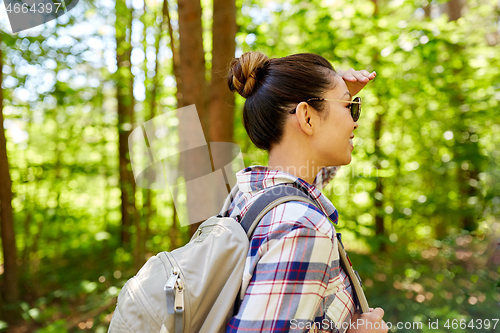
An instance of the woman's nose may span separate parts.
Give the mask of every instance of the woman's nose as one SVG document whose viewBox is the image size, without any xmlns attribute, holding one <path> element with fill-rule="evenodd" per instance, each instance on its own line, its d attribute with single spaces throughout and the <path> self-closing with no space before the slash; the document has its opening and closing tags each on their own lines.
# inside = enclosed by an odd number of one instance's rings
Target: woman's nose
<svg viewBox="0 0 500 333">
<path fill-rule="evenodd" d="M 358 127 L 358 123 L 356 122 L 358 121 L 354 122 L 354 129 L 357 129 Z"/>
</svg>

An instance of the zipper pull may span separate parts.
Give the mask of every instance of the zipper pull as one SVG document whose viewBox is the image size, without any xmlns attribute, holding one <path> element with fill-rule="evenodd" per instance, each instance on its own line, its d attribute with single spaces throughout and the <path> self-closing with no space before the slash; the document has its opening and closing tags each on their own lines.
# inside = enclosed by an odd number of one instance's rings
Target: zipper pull
<svg viewBox="0 0 500 333">
<path fill-rule="evenodd" d="M 178 278 L 179 274 L 179 271 L 175 266 L 172 271 L 172 274 L 167 281 L 164 287 L 165 292 L 168 289 L 172 289 L 174 288 Z"/>
<path fill-rule="evenodd" d="M 172 274 L 167 281 L 164 287 L 165 294 L 166 294 L 167 311 L 170 315 L 171 314 L 175 313 L 175 309 L 176 293 L 174 293 L 174 289 L 176 286 L 177 280 L 179 275 L 179 271 L 175 266 L 172 270 Z"/>
<path fill-rule="evenodd" d="M 179 277 L 177 280 L 176 286 L 175 303 L 175 308 L 176 312 L 185 310 L 184 309 L 184 300 L 183 293 L 184 289 L 183 286 L 182 281 Z"/>
</svg>

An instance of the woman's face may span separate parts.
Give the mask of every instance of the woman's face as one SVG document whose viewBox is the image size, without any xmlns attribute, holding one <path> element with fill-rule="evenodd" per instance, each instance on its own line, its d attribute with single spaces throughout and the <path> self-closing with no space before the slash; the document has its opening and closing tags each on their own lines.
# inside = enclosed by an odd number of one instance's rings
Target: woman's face
<svg viewBox="0 0 500 333">
<path fill-rule="evenodd" d="M 345 101 L 346 102 L 332 101 L 323 101 L 320 103 L 326 103 L 323 118 L 316 130 L 312 138 L 313 147 L 317 147 L 316 155 L 322 166 L 335 166 L 346 165 L 351 162 L 351 154 L 354 148 L 352 142 L 352 137 L 354 137 L 354 131 L 358 126 L 357 122 L 353 121 L 348 105 L 352 98 L 344 81 L 340 76 L 334 75 L 335 84 L 335 88 L 327 92 L 324 96 L 325 99 L 332 99 Z"/>
</svg>

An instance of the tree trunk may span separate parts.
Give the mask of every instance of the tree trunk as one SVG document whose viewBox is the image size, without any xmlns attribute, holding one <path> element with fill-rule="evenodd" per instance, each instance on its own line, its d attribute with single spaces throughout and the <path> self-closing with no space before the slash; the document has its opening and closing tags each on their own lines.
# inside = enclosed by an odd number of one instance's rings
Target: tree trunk
<svg viewBox="0 0 500 333">
<path fill-rule="evenodd" d="M 172 53 L 172 66 L 175 79 L 177 92 L 176 91 L 177 107 L 181 106 L 182 97 L 182 83 L 180 66 L 179 57 L 179 49 L 176 45 L 174 37 L 173 28 L 171 23 L 170 14 L 169 8 L 167 0 L 163 0 L 162 17 L 163 15 L 160 36 L 162 35 L 161 31 L 166 30 L 167 28 L 170 42 L 170 46 Z M 172 225 L 169 231 L 169 236 L 171 240 L 171 250 L 177 248 L 177 237 L 178 233 L 177 218 L 176 210 L 174 202 L 174 197 L 176 194 L 175 190 L 174 192 L 171 192 L 172 198 L 171 196 L 172 202 L 171 203 L 173 208 Z"/>
<path fill-rule="evenodd" d="M 375 147 L 374 154 L 377 158 L 375 165 L 376 169 L 379 170 L 381 169 L 380 161 L 382 153 L 380 147 L 380 143 L 382 124 L 383 115 L 377 112 L 374 124 L 374 133 Z M 375 234 L 378 238 L 385 235 L 384 221 L 383 208 L 383 196 L 380 200 L 376 199 L 374 204 L 375 208 Z M 383 195 L 384 187 L 382 182 L 383 178 L 377 176 L 376 180 L 376 184 L 375 193 L 379 193 Z M 378 17 L 379 13 L 379 9 L 378 0 L 371 0 L 374 4 L 375 7 L 374 12 L 374 16 Z M 379 54 L 377 51 L 374 56 L 374 63 L 379 63 Z M 386 246 L 385 242 L 382 242 L 379 249 L 382 251 L 386 251 Z"/>
<path fill-rule="evenodd" d="M 479 161 L 481 156 L 478 142 L 472 142 L 469 138 L 459 145 L 454 145 L 454 159 L 457 163 L 457 180 L 460 196 L 460 227 L 470 232 L 477 230 L 477 219 L 474 205 L 469 205 L 468 199 L 472 197 L 478 197 L 482 194 L 471 184 L 479 182 L 479 176 L 481 165 Z M 449 88 L 453 92 L 450 101 L 450 105 L 457 110 L 458 117 L 454 117 L 454 137 L 459 138 L 464 133 L 469 131 L 466 119 L 471 117 L 469 113 L 461 112 L 459 108 L 466 100 L 458 83 L 452 83 Z M 459 0 L 452 0 L 447 3 L 447 9 L 450 21 L 458 20 L 461 16 L 461 12 L 464 4 Z M 463 68 L 459 69 L 454 68 L 453 73 L 455 77 L 459 77 L 468 76 L 466 72 L 469 68 L 466 64 Z M 463 46 L 457 45 L 451 45 L 451 52 L 456 55 L 463 53 Z"/>
<path fill-rule="evenodd" d="M 162 7 L 163 18 L 161 28 L 162 32 L 167 27 L 170 40 L 170 45 L 172 53 L 172 65 L 174 74 L 176 81 L 177 92 L 176 97 L 179 105 L 182 98 L 181 91 L 182 93 L 182 83 L 180 71 L 179 56 L 179 50 L 175 42 L 170 16 L 170 13 L 167 0 L 163 0 L 163 9 Z M 160 34 L 161 37 L 161 31 Z"/>
<path fill-rule="evenodd" d="M 377 156 L 377 160 L 375 164 L 376 169 L 380 171 L 381 166 L 379 161 L 381 157 L 380 140 L 381 136 L 382 120 L 382 115 L 379 113 L 377 113 L 374 124 L 374 130 L 375 148 L 374 155 Z M 376 199 L 374 204 L 375 208 L 375 232 L 376 236 L 383 236 L 385 235 L 383 209 L 383 196 L 380 200 Z M 376 182 L 376 187 L 375 191 L 383 195 L 383 186 L 381 177 L 377 177 Z M 381 243 L 380 250 L 385 252 L 386 248 L 385 243 Z"/>
<path fill-rule="evenodd" d="M 3 80 L 2 72 L 3 66 L 1 45 L 2 43 L 2 33 L 0 32 L 0 218 L 1 234 L 4 263 L 4 298 L 7 303 L 17 302 L 19 297 L 18 288 L 17 259 L 17 250 L 16 245 L 12 204 L 12 183 L 9 171 L 9 165 L 7 153 L 7 145 L 4 127 L 3 108 L 3 90 L 1 87 Z"/>
<path fill-rule="evenodd" d="M 208 133 L 207 115 L 205 111 L 205 96 L 206 90 L 205 67 L 204 53 L 202 35 L 202 10 L 200 0 L 178 0 L 179 29 L 179 48 L 180 80 L 182 83 L 179 102 L 179 107 L 195 104 L 207 143 L 208 141 Z M 185 135 L 189 130 L 190 124 L 183 124 L 181 120 L 179 124 L 179 131 L 182 136 L 179 140 L 190 140 L 191 136 Z M 190 160 L 189 163 L 181 162 L 181 164 L 189 168 L 198 168 L 203 162 L 199 162 Z M 190 224 L 190 231 L 191 235 L 197 230 L 199 223 Z M 190 170 L 179 170 L 183 172 L 191 173 Z M 187 196 L 191 195 L 188 191 Z M 187 202 L 191 202 L 188 198 Z"/>
<path fill-rule="evenodd" d="M 423 7 L 424 12 L 425 14 L 425 18 L 427 19 L 431 18 L 431 12 L 432 6 L 431 8 L 431 3 L 428 3 L 427 5 Z"/>
<path fill-rule="evenodd" d="M 214 0 L 213 8 L 212 53 L 212 67 L 209 100 L 209 123 L 210 133 L 209 137 L 211 142 L 233 142 L 234 122 L 234 93 L 228 89 L 226 79 L 230 62 L 234 58 L 236 45 L 235 40 L 237 28 L 236 19 L 236 5 L 234 0 Z M 212 161 L 230 161 L 232 157 L 231 151 L 223 150 L 215 151 L 211 150 Z M 227 190 L 230 191 L 231 187 L 227 184 Z"/>
<path fill-rule="evenodd" d="M 449 18 L 449 21 L 454 21 L 458 20 L 461 16 L 461 12 L 463 7 L 463 4 L 461 0 L 450 0 L 447 4 L 447 10 Z"/>
<path fill-rule="evenodd" d="M 28 211 L 24 221 L 23 231 L 23 240 L 24 246 L 22 252 L 19 253 L 21 257 L 22 266 L 18 272 L 21 275 L 25 274 L 27 275 L 31 275 L 30 249 L 31 235 L 30 227 L 32 223 L 33 213 L 37 211 L 37 204 L 35 200 L 37 191 L 37 185 L 38 183 L 35 177 L 35 191 L 31 191 L 27 194 L 26 201 L 30 204 L 24 209 Z M 23 153 L 23 159 L 26 166 L 24 172 L 28 173 L 28 171 L 30 164 L 30 160 L 27 153 L 27 148 Z M 27 124 L 27 132 L 32 134 L 32 122 L 29 121 Z M 31 147 L 33 137 L 29 134 L 27 142 L 28 147 Z"/>
<path fill-rule="evenodd" d="M 177 213 L 175 205 L 173 201 L 172 200 L 173 215 L 172 222 L 173 220 L 172 226 L 169 231 L 169 237 L 171 241 L 171 246 L 170 251 L 174 249 L 175 249 L 181 245 L 179 230 L 177 226 Z"/>
<path fill-rule="evenodd" d="M 154 118 L 156 114 L 157 102 L 156 100 L 157 96 L 158 79 L 159 73 L 158 74 L 159 62 L 158 58 L 159 52 L 159 44 L 161 37 L 161 25 L 158 27 L 157 23 L 158 13 L 155 9 L 153 24 L 155 33 L 154 36 L 155 40 L 154 45 L 156 54 L 155 59 L 154 76 L 151 81 L 152 86 L 150 98 L 150 111 L 149 116 L 145 117 L 146 122 L 147 121 Z M 153 192 L 149 189 L 142 189 L 143 197 L 143 221 L 144 219 L 142 234 L 143 237 L 140 244 L 140 255 L 144 258 L 146 251 L 146 242 L 149 237 L 150 231 L 149 227 L 152 216 L 152 198 Z M 144 24 L 144 36 L 146 36 L 146 28 L 147 24 Z M 144 11 L 146 14 L 146 3 L 144 3 Z M 144 42 L 144 48 L 146 51 L 146 45 Z"/>
<path fill-rule="evenodd" d="M 376 0 L 370 0 L 373 2 L 374 6 L 374 14 L 372 15 L 377 16 L 379 12 L 378 1 Z"/>
<path fill-rule="evenodd" d="M 204 106 L 205 90 L 206 89 L 204 52 L 202 38 L 202 27 L 201 16 L 202 12 L 201 5 L 199 0 L 179 0 L 178 5 L 180 46 L 179 49 L 180 78 L 182 83 L 182 99 L 180 100 L 179 107 L 195 104 L 206 138 L 208 133 L 207 128 L 206 114 Z"/>
<path fill-rule="evenodd" d="M 230 61 L 234 58 L 236 45 L 235 40 L 237 27 L 236 22 L 236 5 L 234 0 L 214 0 L 213 6 L 212 63 L 212 73 L 211 77 L 209 106 L 210 136 L 210 141 L 215 142 L 233 142 L 234 116 L 234 94 L 228 89 L 226 79 Z"/>
<path fill-rule="evenodd" d="M 115 25 L 116 33 L 117 70 L 115 74 L 115 81 L 117 92 L 117 102 L 119 145 L 119 158 L 122 220 L 121 241 L 123 247 L 128 247 L 130 240 L 130 229 L 135 213 L 134 179 L 128 167 L 130 163 L 128 144 L 128 138 L 131 132 L 134 121 L 133 94 L 133 88 L 130 83 L 133 79 L 130 60 L 131 52 L 131 46 L 130 42 L 132 15 L 133 10 L 128 8 L 124 0 L 117 0 L 115 5 L 116 13 L 116 21 Z M 128 32 L 128 41 L 127 38 L 127 30 Z"/>
</svg>

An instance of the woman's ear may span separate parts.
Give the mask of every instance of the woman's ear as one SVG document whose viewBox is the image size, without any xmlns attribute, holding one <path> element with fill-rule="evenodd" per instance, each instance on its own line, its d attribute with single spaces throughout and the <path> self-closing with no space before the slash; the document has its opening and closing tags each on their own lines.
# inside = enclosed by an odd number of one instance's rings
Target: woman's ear
<svg viewBox="0 0 500 333">
<path fill-rule="evenodd" d="M 319 122 L 316 121 L 317 116 L 317 112 L 309 105 L 305 102 L 302 102 L 297 105 L 296 109 L 296 113 L 294 115 L 297 119 L 300 129 L 307 135 L 312 135 L 315 129 L 314 125 Z"/>
</svg>

